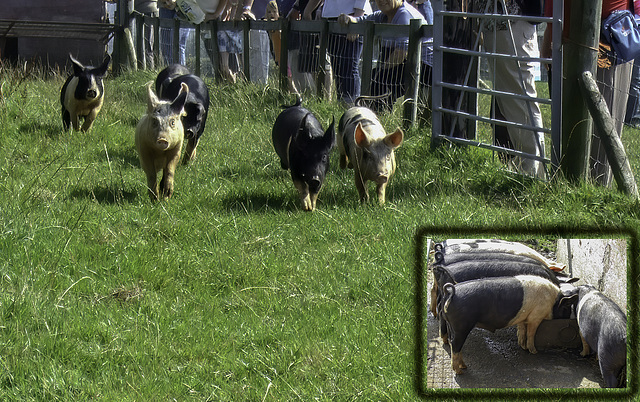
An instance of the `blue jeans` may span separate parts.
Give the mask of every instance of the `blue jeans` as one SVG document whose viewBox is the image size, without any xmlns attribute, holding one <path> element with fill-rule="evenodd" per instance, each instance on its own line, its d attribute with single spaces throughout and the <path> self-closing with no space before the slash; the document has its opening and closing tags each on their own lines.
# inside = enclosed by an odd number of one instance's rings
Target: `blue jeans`
<svg viewBox="0 0 640 402">
<path fill-rule="evenodd" d="M 640 103 L 639 105 L 640 97 L 640 58 L 638 58 L 633 61 L 632 73 L 626 110 L 625 123 L 630 124 L 640 124 Z"/>
<path fill-rule="evenodd" d="M 353 103 L 356 98 L 360 96 L 361 88 L 361 80 L 359 70 L 359 61 L 361 57 L 363 44 L 363 39 L 360 37 L 354 41 L 349 41 L 345 35 L 335 34 L 329 37 L 328 52 L 330 56 L 331 65 L 335 78 L 338 98 L 349 104 Z"/>
</svg>

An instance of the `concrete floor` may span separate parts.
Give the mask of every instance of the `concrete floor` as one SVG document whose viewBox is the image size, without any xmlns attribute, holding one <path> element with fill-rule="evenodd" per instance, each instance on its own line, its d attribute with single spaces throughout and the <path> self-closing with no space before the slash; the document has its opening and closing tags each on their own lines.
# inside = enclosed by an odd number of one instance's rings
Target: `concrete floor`
<svg viewBox="0 0 640 402">
<path fill-rule="evenodd" d="M 534 355 L 520 348 L 517 342 L 516 328 L 512 327 L 499 330 L 493 333 L 476 327 L 469 335 L 462 350 L 464 361 L 468 367 L 464 374 L 456 375 L 451 368 L 450 349 L 449 345 L 444 345 L 439 335 L 438 323 L 429 310 L 427 301 L 427 337 L 425 347 L 427 355 L 425 360 L 427 388 L 599 388 L 604 385 L 595 355 L 580 357 L 580 349 L 563 349 L 559 348 L 540 351 Z M 429 282 L 427 289 L 432 288 Z"/>
</svg>

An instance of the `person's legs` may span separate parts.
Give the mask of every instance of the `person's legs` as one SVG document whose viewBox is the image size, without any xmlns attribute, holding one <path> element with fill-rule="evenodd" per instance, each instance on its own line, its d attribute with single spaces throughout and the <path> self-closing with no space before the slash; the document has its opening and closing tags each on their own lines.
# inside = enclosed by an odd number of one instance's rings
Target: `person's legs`
<svg viewBox="0 0 640 402">
<path fill-rule="evenodd" d="M 498 30 L 495 34 L 491 32 L 485 35 L 485 45 L 488 51 L 505 54 L 534 57 L 539 55 L 537 42 L 536 27 L 525 21 L 511 22 L 512 34 L 507 30 Z M 495 78 L 494 89 L 498 91 L 537 97 L 537 93 L 534 79 L 534 63 L 499 59 L 490 60 L 490 67 Z M 539 106 L 536 102 L 496 96 L 496 102 L 506 121 L 538 127 L 543 127 L 542 117 Z M 515 149 L 530 154 L 544 157 L 544 136 L 542 132 L 535 132 L 527 129 L 508 127 L 509 136 Z M 513 160 L 516 166 L 524 172 L 535 177 L 544 178 L 544 167 L 542 163 L 531 159 L 518 157 Z"/>
</svg>

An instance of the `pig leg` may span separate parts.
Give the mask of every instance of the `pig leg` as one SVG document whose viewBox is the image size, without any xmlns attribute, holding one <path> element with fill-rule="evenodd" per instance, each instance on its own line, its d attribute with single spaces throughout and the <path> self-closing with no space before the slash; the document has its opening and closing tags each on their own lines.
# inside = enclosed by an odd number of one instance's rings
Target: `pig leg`
<svg viewBox="0 0 640 402">
<path fill-rule="evenodd" d="M 310 197 L 311 205 L 311 209 L 312 211 L 315 210 L 318 194 L 319 193 L 315 193 L 311 192 L 309 196 Z"/>
<path fill-rule="evenodd" d="M 160 183 L 160 190 L 165 198 L 171 198 L 174 188 L 174 175 L 176 167 L 178 164 L 180 156 L 180 147 L 176 147 L 177 151 L 169 160 L 163 170 L 163 177 Z"/>
<path fill-rule="evenodd" d="M 196 150 L 198 142 L 198 139 L 194 138 L 189 138 L 187 144 L 184 157 L 183 164 L 187 164 L 191 160 L 195 159 L 196 154 Z"/>
<path fill-rule="evenodd" d="M 452 353 L 452 368 L 456 373 L 457 374 L 463 374 L 465 369 L 467 368 L 467 367 L 462 358 L 461 352 L 457 352 L 459 353 Z"/>
<path fill-rule="evenodd" d="M 527 348 L 531 354 L 535 354 L 539 353 L 535 347 L 535 336 L 537 329 L 541 322 L 541 320 L 535 320 L 526 323 L 526 338 Z"/>
<path fill-rule="evenodd" d="M 294 180 L 294 185 L 298 191 L 300 195 L 303 210 L 308 211 L 313 211 L 314 205 L 312 201 L 310 196 L 308 187 L 306 183 L 298 180 Z"/>
<path fill-rule="evenodd" d="M 93 123 L 97 116 L 99 109 L 95 108 L 91 110 L 91 111 L 85 118 L 83 124 L 81 128 L 81 131 L 85 132 L 89 131 L 92 126 Z"/>
<path fill-rule="evenodd" d="M 63 127 L 66 132 L 67 129 L 68 131 L 71 126 L 71 120 L 69 111 L 66 109 L 64 107 L 62 111 Z"/>
<path fill-rule="evenodd" d="M 153 156 L 146 153 L 141 153 L 139 158 L 141 166 L 147 178 L 147 185 L 149 196 L 152 201 L 157 201 L 158 195 L 157 172 L 153 162 Z"/>
<path fill-rule="evenodd" d="M 526 332 L 527 328 L 525 324 L 520 322 L 517 326 L 517 334 L 518 342 L 519 346 L 523 349 L 527 349 L 527 334 Z"/>
<path fill-rule="evenodd" d="M 383 182 L 385 183 L 377 184 L 377 189 L 376 187 L 378 198 L 379 204 L 382 205 L 385 203 L 386 195 L 386 190 L 387 182 Z"/>
<path fill-rule="evenodd" d="M 474 325 L 457 328 L 452 328 L 450 332 L 454 335 L 451 340 L 452 368 L 457 374 L 462 374 L 467 367 L 462 358 L 461 350 L 468 335 L 475 325 Z"/>
<path fill-rule="evenodd" d="M 152 201 L 157 201 L 158 197 L 158 190 L 157 175 L 154 168 L 149 169 L 151 170 L 144 169 L 147 177 L 147 184 L 149 196 Z"/>
<path fill-rule="evenodd" d="M 581 333 L 580 335 L 582 343 L 583 349 L 580 354 L 582 357 L 586 356 L 590 354 L 590 348 L 587 342 Z"/>
<path fill-rule="evenodd" d="M 613 370 L 609 367 L 607 365 L 604 359 L 600 359 L 599 364 L 601 373 L 603 376 L 606 388 L 614 388 L 618 387 L 619 382 L 618 381 L 617 374 L 620 370 Z"/>
<path fill-rule="evenodd" d="M 339 165 L 341 169 L 345 169 L 347 166 L 347 158 L 346 154 L 341 153 L 339 159 Z"/>
<path fill-rule="evenodd" d="M 71 112 L 73 113 L 70 113 L 71 122 L 72 124 L 73 130 L 78 131 L 80 126 L 79 123 L 79 117 L 77 113 L 75 112 Z"/>
<path fill-rule="evenodd" d="M 434 283 L 431 289 L 431 298 L 430 309 L 434 317 L 438 316 L 436 307 L 437 299 L 437 288 L 435 282 Z"/>
<path fill-rule="evenodd" d="M 357 169 L 355 169 L 355 182 L 356 188 L 359 194 L 361 203 L 365 203 L 369 201 L 369 195 L 366 188 L 366 180 L 362 177 L 361 172 Z"/>
</svg>

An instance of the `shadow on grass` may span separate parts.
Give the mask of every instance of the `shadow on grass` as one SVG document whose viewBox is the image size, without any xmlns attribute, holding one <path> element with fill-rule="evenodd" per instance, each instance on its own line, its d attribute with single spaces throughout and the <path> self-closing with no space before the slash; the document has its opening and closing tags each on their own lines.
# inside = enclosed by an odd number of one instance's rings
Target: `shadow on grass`
<svg viewBox="0 0 640 402">
<path fill-rule="evenodd" d="M 139 195 L 137 192 L 124 190 L 120 188 L 115 189 L 99 186 L 95 187 L 87 190 L 86 188 L 73 190 L 70 194 L 70 198 L 75 199 L 84 199 L 88 198 L 97 202 L 100 204 L 112 204 L 112 205 L 124 203 L 132 203 Z"/>
<path fill-rule="evenodd" d="M 294 210 L 299 209 L 297 193 L 290 193 L 282 192 L 278 194 L 268 194 L 257 192 L 253 192 L 247 190 L 222 198 L 220 202 L 228 209 L 233 211 L 259 213 L 269 212 L 271 210 L 275 211 Z"/>
<path fill-rule="evenodd" d="M 33 133 L 40 133 L 44 134 L 47 138 L 55 139 L 61 137 L 66 132 L 63 130 L 62 121 L 50 122 L 31 121 L 21 124 L 19 128 L 19 132 L 24 134 Z"/>
</svg>

